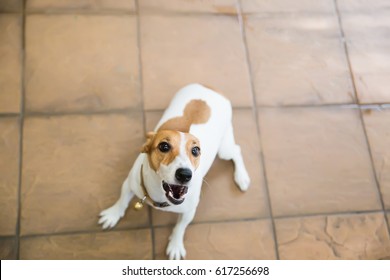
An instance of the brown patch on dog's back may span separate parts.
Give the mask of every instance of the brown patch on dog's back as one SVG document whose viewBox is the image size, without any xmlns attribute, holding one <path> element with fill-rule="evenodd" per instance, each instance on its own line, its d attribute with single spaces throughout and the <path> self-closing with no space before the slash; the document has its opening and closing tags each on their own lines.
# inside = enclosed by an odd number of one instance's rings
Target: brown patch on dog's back
<svg viewBox="0 0 390 280">
<path fill-rule="evenodd" d="M 174 130 L 182 132 L 188 133 L 192 124 L 199 124 L 206 123 L 209 119 L 211 114 L 211 110 L 205 101 L 201 100 L 191 100 L 186 106 L 183 113 L 183 116 L 173 118 L 168 120 L 163 124 L 161 126 L 157 131 L 168 130 Z"/>
</svg>

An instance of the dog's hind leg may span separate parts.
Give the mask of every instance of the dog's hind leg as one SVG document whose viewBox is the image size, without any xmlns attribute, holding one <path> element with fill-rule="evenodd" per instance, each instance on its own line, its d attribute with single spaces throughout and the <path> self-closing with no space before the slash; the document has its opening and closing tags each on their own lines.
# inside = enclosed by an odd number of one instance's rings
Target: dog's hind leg
<svg viewBox="0 0 390 280">
<path fill-rule="evenodd" d="M 133 198 L 134 194 L 130 189 L 130 185 L 129 178 L 126 178 L 126 179 L 122 185 L 121 193 L 120 197 L 116 203 L 112 206 L 104 210 L 100 213 L 100 217 L 101 217 L 97 223 L 102 224 L 103 229 L 111 228 L 115 226 L 119 220 L 119 219 L 123 217 L 126 210 L 131 199 Z"/>
<path fill-rule="evenodd" d="M 193 219 L 196 211 L 196 208 L 192 210 L 191 211 L 180 214 L 176 225 L 169 239 L 170 240 L 167 248 L 166 253 L 169 257 L 169 259 L 174 260 L 180 260 L 180 259 L 185 257 L 186 255 L 186 251 L 184 247 L 184 234 L 187 227 Z"/>
<path fill-rule="evenodd" d="M 240 146 L 235 143 L 233 128 L 231 124 L 229 124 L 228 128 L 227 128 L 218 151 L 218 155 L 221 159 L 228 160 L 233 160 L 235 167 L 234 177 L 235 181 L 238 186 L 242 191 L 246 191 L 248 188 L 250 183 L 250 179 L 243 160 Z"/>
</svg>

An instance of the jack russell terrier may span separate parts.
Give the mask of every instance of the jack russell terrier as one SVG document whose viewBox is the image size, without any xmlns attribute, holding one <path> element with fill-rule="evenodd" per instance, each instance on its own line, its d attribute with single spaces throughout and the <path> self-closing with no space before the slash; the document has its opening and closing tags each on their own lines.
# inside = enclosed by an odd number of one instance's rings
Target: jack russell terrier
<svg viewBox="0 0 390 280">
<path fill-rule="evenodd" d="M 122 186 L 120 198 L 113 206 L 101 212 L 99 223 L 105 229 L 114 227 L 125 212 L 131 199 L 136 195 L 139 200 L 134 207 L 139 210 L 146 203 L 155 208 L 161 210 L 179 213 L 178 221 L 171 234 L 166 252 L 170 259 L 179 259 L 186 257 L 186 251 L 183 244 L 185 230 L 194 217 L 200 196 L 203 179 L 210 168 L 217 154 L 223 160 L 233 160 L 235 166 L 234 179 L 239 188 L 243 191 L 247 190 L 251 182 L 244 164 L 240 147 L 235 143 L 232 124 L 232 107 L 230 101 L 218 93 L 208 88 L 198 84 L 192 84 L 183 88 L 177 93 L 164 113 L 154 132 L 147 133 L 147 139 L 128 176 Z"/>
</svg>

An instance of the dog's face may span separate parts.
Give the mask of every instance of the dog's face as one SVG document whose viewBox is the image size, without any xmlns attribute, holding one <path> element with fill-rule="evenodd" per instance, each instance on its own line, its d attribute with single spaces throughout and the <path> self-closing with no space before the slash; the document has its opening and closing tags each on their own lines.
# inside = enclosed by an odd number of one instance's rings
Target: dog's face
<svg viewBox="0 0 390 280">
<path fill-rule="evenodd" d="M 147 140 L 142 149 L 142 153 L 147 153 L 150 166 L 161 178 L 163 188 L 166 196 L 169 201 L 176 205 L 180 204 L 184 201 L 184 197 L 188 190 L 188 185 L 190 184 L 193 174 L 199 165 L 200 159 L 200 144 L 198 139 L 194 136 L 190 134 L 171 130 L 163 130 L 156 132 L 151 132 L 147 134 Z"/>
</svg>

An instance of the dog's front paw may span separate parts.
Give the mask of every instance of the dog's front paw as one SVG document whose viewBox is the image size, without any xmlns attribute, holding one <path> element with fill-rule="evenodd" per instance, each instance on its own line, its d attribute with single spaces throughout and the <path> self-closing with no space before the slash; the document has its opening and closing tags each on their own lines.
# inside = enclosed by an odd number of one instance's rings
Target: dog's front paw
<svg viewBox="0 0 390 280">
<path fill-rule="evenodd" d="M 240 189 L 242 191 L 246 191 L 249 187 L 250 183 L 250 179 L 248 174 L 246 170 L 244 169 L 238 170 L 238 168 L 235 172 L 234 177 L 236 183 Z"/>
<path fill-rule="evenodd" d="M 168 256 L 170 260 L 179 260 L 182 258 L 184 259 L 186 255 L 186 251 L 184 247 L 183 241 L 177 240 L 177 238 L 172 238 L 169 243 L 167 248 L 166 253 Z"/>
<path fill-rule="evenodd" d="M 99 216 L 101 217 L 98 222 L 98 224 L 101 224 L 103 229 L 112 228 L 116 225 L 120 218 L 123 217 L 124 213 L 124 211 L 121 211 L 121 210 L 119 206 L 115 204 L 115 205 L 102 211 Z"/>
</svg>

